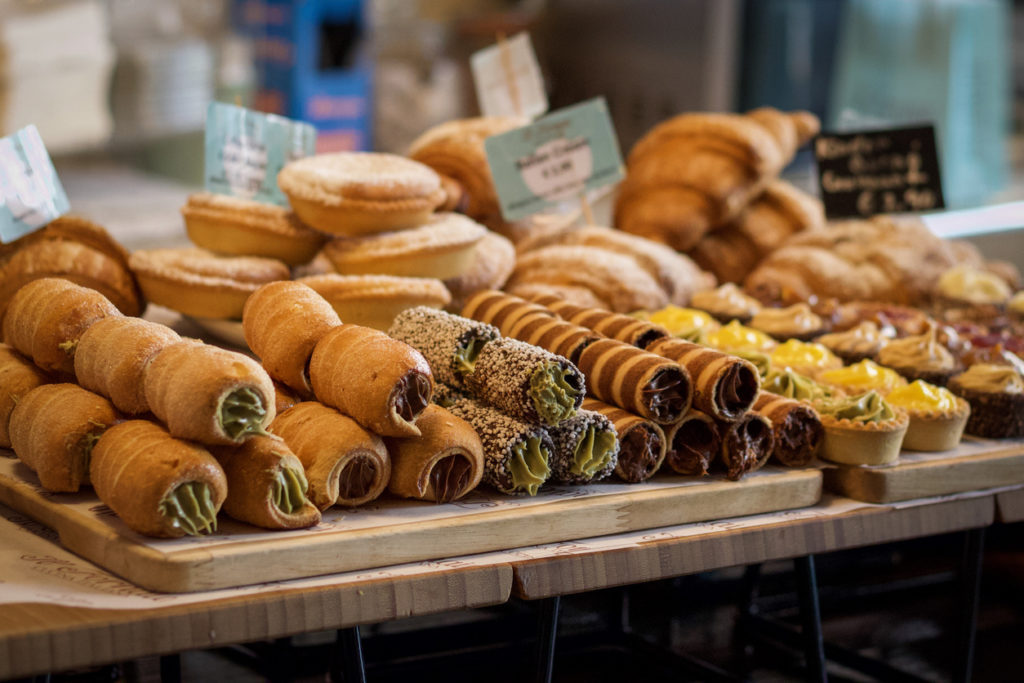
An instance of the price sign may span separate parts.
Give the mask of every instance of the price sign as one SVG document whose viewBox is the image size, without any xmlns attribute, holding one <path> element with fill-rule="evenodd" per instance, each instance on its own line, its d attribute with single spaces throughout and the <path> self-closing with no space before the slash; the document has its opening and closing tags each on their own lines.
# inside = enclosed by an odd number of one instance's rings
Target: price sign
<svg viewBox="0 0 1024 683">
<path fill-rule="evenodd" d="M 528 33 L 523 32 L 473 54 L 470 61 L 478 102 L 484 116 L 514 116 L 532 118 L 547 111 L 548 103 L 540 70 Z"/>
<path fill-rule="evenodd" d="M 505 220 L 514 221 L 558 205 L 563 201 L 581 196 L 585 192 L 618 182 L 624 175 L 623 162 L 604 98 L 598 98 L 551 113 L 530 125 L 487 138 L 485 142 L 486 153 Z"/>
<path fill-rule="evenodd" d="M 944 203 L 934 129 L 931 125 L 907 128 L 837 134 L 824 132 L 815 138 L 813 147 L 818 168 L 819 183 L 827 217 L 831 219 L 873 215 L 881 213 L 921 212 L 944 208 Z"/>
<path fill-rule="evenodd" d="M 10 242 L 43 226 L 69 211 L 69 202 L 36 127 L 30 125 L 7 137 L 0 138 L 0 242 Z"/>
<path fill-rule="evenodd" d="M 277 186 L 276 176 L 283 166 L 290 161 L 310 155 L 315 151 L 316 131 L 312 125 L 291 120 L 280 116 L 256 112 L 242 107 L 214 102 L 208 107 L 205 138 L 205 188 L 212 192 L 283 205 L 287 204 L 287 199 Z"/>
</svg>

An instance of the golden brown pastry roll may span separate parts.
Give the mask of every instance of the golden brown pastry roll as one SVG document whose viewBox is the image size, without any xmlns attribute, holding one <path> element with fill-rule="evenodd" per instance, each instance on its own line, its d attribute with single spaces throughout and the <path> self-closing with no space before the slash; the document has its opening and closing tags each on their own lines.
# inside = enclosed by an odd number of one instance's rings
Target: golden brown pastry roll
<svg viewBox="0 0 1024 683">
<path fill-rule="evenodd" d="M 511 337 L 542 348 L 566 358 L 573 363 L 577 363 L 582 350 L 592 343 L 603 337 L 589 328 L 573 324 L 556 317 L 538 316 L 527 316 L 522 318 L 513 325 L 506 336 Z"/>
<path fill-rule="evenodd" d="M 422 433 L 419 437 L 386 440 L 393 468 L 387 489 L 398 496 L 444 503 L 461 498 L 480 483 L 484 469 L 484 455 L 481 440 L 471 425 L 440 406 L 432 404 L 426 408 L 416 422 Z"/>
<path fill-rule="evenodd" d="M 821 444 L 824 433 L 824 429 L 816 410 L 807 403 L 788 398 L 768 392 L 761 392 L 753 407 L 754 411 L 770 420 L 774 437 L 773 458 L 780 464 L 791 467 L 799 467 L 808 464 L 813 458 Z"/>
<path fill-rule="evenodd" d="M 83 333 L 77 346 L 74 359 L 75 375 L 82 386 L 110 399 L 118 410 L 130 415 L 139 415 L 149 411 L 143 387 L 143 371 L 155 354 L 168 345 L 182 341 L 180 335 L 167 326 L 138 318 L 114 316 L 99 320 Z"/>
<path fill-rule="evenodd" d="M 279 414 L 298 403 L 302 401 L 290 388 L 275 380 L 273 382 L 275 393 L 275 412 Z"/>
<path fill-rule="evenodd" d="M 0 447 L 10 447 L 11 443 L 8 428 L 11 414 L 20 399 L 28 392 L 52 380 L 29 360 L 6 344 L 0 344 Z"/>
<path fill-rule="evenodd" d="M 208 534 L 216 531 L 217 514 L 227 495 L 227 483 L 223 470 L 216 460 L 205 448 L 193 442 L 174 438 L 161 426 L 147 420 L 130 420 L 114 426 L 102 435 L 93 450 L 90 466 L 90 477 L 97 496 L 131 529 L 146 536 L 167 537 Z"/>
<path fill-rule="evenodd" d="M 528 316 L 540 316 L 550 318 L 556 317 L 551 311 L 541 305 L 528 302 L 523 299 L 495 290 L 484 290 L 470 297 L 463 309 L 461 315 L 465 317 L 488 323 L 497 327 L 502 334 L 508 336 L 513 325 Z"/>
<path fill-rule="evenodd" d="M 97 439 L 120 418 L 108 400 L 74 384 L 61 383 L 42 385 L 23 395 L 11 413 L 9 429 L 12 448 L 25 465 L 36 472 L 43 487 L 50 491 L 77 492 L 82 484 L 89 484 L 89 458 Z"/>
<path fill-rule="evenodd" d="M 665 465 L 678 474 L 689 475 L 706 475 L 713 460 L 718 457 L 721 447 L 721 439 L 716 422 L 708 415 L 692 408 L 679 422 L 666 428 L 667 451 L 665 461 Z"/>
<path fill-rule="evenodd" d="M 325 405 L 315 402 L 301 402 L 277 417 L 271 425 L 271 432 L 283 439 L 303 464 L 309 485 L 308 497 L 322 511 L 336 504 L 348 507 L 358 506 L 376 499 L 386 487 L 391 475 L 391 461 L 381 438 L 363 428 L 352 419 Z"/>
<path fill-rule="evenodd" d="M 321 521 L 320 511 L 307 499 L 308 484 L 303 465 L 282 439 L 271 435 L 253 437 L 240 446 L 217 446 L 209 449 L 224 470 L 228 487 L 228 493 L 222 508 L 231 518 L 269 529 L 293 529 L 314 526 Z"/>
<path fill-rule="evenodd" d="M 645 481 L 655 474 L 662 465 L 666 456 L 666 446 L 667 442 L 663 429 L 655 422 L 590 397 L 584 399 L 582 409 L 601 413 L 612 422 L 618 435 L 619 445 L 618 461 L 614 471 L 619 478 L 629 483 L 637 483 Z"/>
<path fill-rule="evenodd" d="M 726 468 L 727 477 L 731 480 L 738 480 L 746 474 L 757 470 L 764 466 L 771 455 L 774 447 L 774 438 L 771 421 L 756 412 L 748 412 L 739 419 L 731 422 L 719 422 L 718 425 L 721 436 L 721 459 Z"/>
<path fill-rule="evenodd" d="M 433 390 L 433 381 L 429 364 L 420 353 L 407 344 L 393 339 L 383 332 L 356 325 L 342 324 L 326 333 L 315 346 L 309 365 L 309 374 L 314 394 L 320 402 L 333 407 L 356 420 L 360 425 L 382 436 L 402 437 L 420 435 L 414 421 L 430 402 Z"/>
<path fill-rule="evenodd" d="M 251 436 L 265 433 L 266 426 L 274 419 L 276 412 L 275 394 L 272 380 L 258 363 L 243 354 L 192 340 L 187 340 L 169 345 L 157 352 L 146 367 L 143 377 L 144 393 L 153 414 L 163 422 L 173 436 L 212 445 L 240 444 Z"/>
<path fill-rule="evenodd" d="M 341 324 L 341 319 L 329 303 L 313 289 L 304 284 L 292 281 L 278 281 L 261 286 L 246 300 L 242 320 L 246 343 L 259 358 L 270 376 L 295 390 L 302 396 L 308 398 L 313 395 L 307 372 L 307 367 L 315 345 L 330 329 Z"/>
<path fill-rule="evenodd" d="M 755 366 L 747 360 L 675 338 L 657 340 L 648 347 L 649 351 L 675 361 L 687 369 L 693 381 L 693 407 L 719 420 L 735 420 L 744 415 L 753 404 L 760 387 L 760 376 Z"/>
<path fill-rule="evenodd" d="M 571 323 L 589 328 L 600 334 L 643 349 L 658 339 L 669 337 L 670 333 L 664 328 L 644 320 L 624 314 L 603 310 L 577 306 L 558 297 L 547 295 L 539 295 L 530 299 L 548 308 L 560 317 Z"/>
<path fill-rule="evenodd" d="M 28 283 L 16 292 L 2 321 L 3 341 L 32 359 L 34 363 L 44 370 L 64 373 L 70 375 L 74 373 L 74 355 L 80 337 L 93 323 L 105 317 L 121 315 L 115 306 L 100 293 L 59 278 L 42 278 Z"/>
</svg>

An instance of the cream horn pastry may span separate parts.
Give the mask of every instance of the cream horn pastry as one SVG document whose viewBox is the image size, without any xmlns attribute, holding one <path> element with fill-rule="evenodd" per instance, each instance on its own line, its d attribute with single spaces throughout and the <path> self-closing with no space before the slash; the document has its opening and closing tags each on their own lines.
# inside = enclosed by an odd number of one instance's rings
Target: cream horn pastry
<svg viewBox="0 0 1024 683">
<path fill-rule="evenodd" d="M 290 388 L 273 379 L 275 406 L 275 413 L 279 414 L 290 408 L 301 401 L 301 400 Z"/>
<path fill-rule="evenodd" d="M 190 441 L 175 438 L 163 427 L 147 420 L 130 420 L 111 427 L 101 436 L 93 450 L 90 465 L 90 479 L 97 495 L 129 528 L 143 535 L 161 537 L 195 536 L 215 532 L 217 527 L 217 514 L 227 495 L 227 482 L 221 466 L 203 446 Z"/>
<path fill-rule="evenodd" d="M 144 390 L 143 377 L 145 368 L 154 356 L 165 347 L 183 340 L 178 333 L 164 325 L 133 317 L 112 316 L 99 320 L 83 333 L 77 346 L 74 359 L 75 374 L 80 385 L 110 399 L 117 409 L 129 415 L 139 415 L 150 411 Z"/>
<path fill-rule="evenodd" d="M 721 459 L 726 468 L 727 477 L 731 480 L 738 480 L 746 474 L 757 470 L 764 466 L 771 455 L 774 447 L 774 438 L 771 421 L 756 412 L 748 412 L 737 420 L 729 422 L 720 421 L 718 425 L 722 440 L 721 451 Z"/>
<path fill-rule="evenodd" d="M 477 320 L 491 324 L 498 328 L 503 335 L 508 336 L 512 326 L 518 321 L 529 316 L 556 317 L 553 312 L 541 305 L 529 302 L 524 299 L 495 290 L 483 290 L 471 296 L 462 309 L 461 314 L 465 317 Z"/>
<path fill-rule="evenodd" d="M 640 348 L 645 348 L 655 340 L 672 336 L 665 328 L 647 321 L 628 315 L 595 308 L 589 308 L 576 305 L 561 298 L 550 294 L 539 294 L 531 297 L 531 301 L 543 305 L 560 317 L 571 323 L 589 328 L 600 334 Z"/>
<path fill-rule="evenodd" d="M 319 401 L 335 408 L 354 419 L 362 426 L 382 436 L 401 437 L 420 435 L 414 422 L 430 402 L 433 389 L 433 380 L 430 367 L 423 355 L 408 344 L 393 339 L 383 332 L 358 325 L 343 324 L 326 333 L 315 346 L 309 365 L 309 374 L 314 393 Z"/>
<path fill-rule="evenodd" d="M 74 384 L 60 383 L 42 385 L 24 394 L 11 414 L 9 429 L 12 448 L 25 465 L 36 472 L 43 487 L 50 491 L 75 492 L 84 484 L 89 484 L 89 463 L 92 452 L 98 438 L 120 418 L 113 405 L 106 399 Z"/>
<path fill-rule="evenodd" d="M 258 357 L 269 375 L 307 398 L 313 396 L 307 369 L 315 345 L 329 330 L 341 324 L 341 320 L 331 305 L 319 294 L 307 285 L 293 281 L 278 281 L 263 285 L 249 296 L 243 309 L 242 322 L 246 343 Z"/>
<path fill-rule="evenodd" d="M 468 422 L 479 436 L 483 446 L 484 460 L 483 482 L 501 492 L 510 495 L 520 494 L 535 495 L 550 475 L 550 460 L 554 447 L 550 436 L 542 426 L 521 421 L 473 399 L 458 400 L 448 409 L 452 414 Z"/>
<path fill-rule="evenodd" d="M 512 325 L 506 336 L 537 346 L 564 357 L 576 365 L 583 348 L 604 337 L 588 328 L 573 324 L 556 317 L 538 316 L 525 316 Z"/>
<path fill-rule="evenodd" d="M 576 415 L 550 428 L 549 433 L 554 444 L 551 460 L 551 481 L 564 484 L 583 484 L 601 480 L 609 476 L 615 469 L 618 463 L 619 441 L 614 425 L 608 417 L 598 412 L 580 409 Z"/>
<path fill-rule="evenodd" d="M 648 346 L 649 351 L 673 360 L 687 369 L 693 381 L 693 407 L 718 420 L 737 420 L 749 410 L 757 396 L 760 385 L 760 378 L 757 368 L 750 362 L 735 356 L 723 353 L 679 339 L 661 339 Z"/>
<path fill-rule="evenodd" d="M 391 461 L 382 439 L 359 425 L 356 421 L 332 408 L 316 402 L 301 402 L 277 417 L 271 425 L 270 430 L 285 441 L 302 463 L 309 483 L 308 497 L 318 509 L 324 510 L 336 504 L 346 507 L 355 507 L 375 500 L 385 490 L 391 475 Z"/>
<path fill-rule="evenodd" d="M 435 380 L 459 389 L 465 389 L 465 377 L 472 372 L 484 346 L 500 337 L 498 329 L 489 324 L 423 306 L 406 309 L 397 316 L 388 331 L 389 336 L 410 345 L 422 354 L 429 364 Z"/>
<path fill-rule="evenodd" d="M 473 372 L 466 376 L 466 386 L 474 397 L 519 420 L 547 425 L 554 425 L 573 416 L 581 404 L 585 391 L 585 379 L 576 366 L 563 357 L 540 348 L 511 338 L 502 338 L 485 345 L 478 357 Z"/>
<path fill-rule="evenodd" d="M 690 407 L 692 396 L 691 376 L 681 364 L 614 339 L 600 339 L 586 346 L 580 354 L 579 367 L 586 377 L 589 393 L 599 399 L 661 424 L 670 424 L 679 420 Z"/>
<path fill-rule="evenodd" d="M 667 451 L 665 461 L 665 465 L 677 474 L 701 476 L 707 474 L 711 464 L 720 454 L 721 446 L 721 438 L 718 425 L 710 416 L 692 408 L 680 421 L 666 428 Z"/>
<path fill-rule="evenodd" d="M 143 379 L 145 397 L 152 413 L 166 425 L 172 436 L 212 445 L 242 444 L 249 437 L 263 433 L 276 414 L 275 394 L 272 380 L 261 366 L 248 356 L 193 340 L 185 340 L 165 347 L 155 354 L 145 369 Z"/>
<path fill-rule="evenodd" d="M 387 490 L 398 496 L 444 503 L 461 498 L 480 483 L 484 470 L 484 453 L 482 441 L 471 425 L 442 407 L 432 404 L 425 409 L 417 422 L 421 436 L 387 440 L 388 451 L 392 461 L 392 470 Z"/>
<path fill-rule="evenodd" d="M 229 491 L 221 509 L 234 519 L 268 529 L 293 529 L 310 527 L 319 523 L 321 519 L 320 510 L 306 497 L 309 486 L 302 463 L 282 439 L 271 435 L 262 435 L 249 439 L 241 446 L 216 446 L 209 449 L 224 470 Z"/>
<path fill-rule="evenodd" d="M 611 420 L 617 432 L 620 446 L 617 463 L 613 472 L 621 479 L 629 483 L 638 483 L 647 480 L 660 468 L 666 456 L 667 441 L 663 429 L 656 423 L 619 408 L 588 397 L 583 400 L 583 409 L 598 412 Z"/>
<path fill-rule="evenodd" d="M 14 294 L 3 318 L 2 329 L 3 341 L 21 353 L 32 359 L 35 364 L 44 370 L 72 375 L 74 371 L 74 355 L 80 337 L 93 323 L 104 317 L 121 315 L 117 308 L 100 293 L 59 278 L 42 278 L 25 284 Z"/>
<path fill-rule="evenodd" d="M 767 418 L 771 423 L 774 440 L 773 457 L 779 464 L 790 467 L 800 467 L 810 463 L 821 444 L 824 433 L 824 429 L 816 410 L 807 403 L 788 398 L 769 392 L 761 392 L 754 404 L 753 411 Z"/>
<path fill-rule="evenodd" d="M 9 448 L 11 444 L 8 427 L 11 413 L 24 395 L 30 391 L 51 381 L 48 376 L 27 358 L 6 344 L 0 344 L 0 447 Z"/>
</svg>

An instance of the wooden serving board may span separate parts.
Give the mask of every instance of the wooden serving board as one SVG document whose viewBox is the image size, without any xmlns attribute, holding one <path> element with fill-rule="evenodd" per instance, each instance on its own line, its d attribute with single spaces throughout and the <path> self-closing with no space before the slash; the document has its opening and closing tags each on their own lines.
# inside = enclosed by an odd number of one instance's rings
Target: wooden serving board
<svg viewBox="0 0 1024 683">
<path fill-rule="evenodd" d="M 824 471 L 825 486 L 828 490 L 858 500 L 874 503 L 886 503 L 1024 483 L 1024 440 L 992 440 L 966 436 L 956 450 L 932 453 L 903 451 L 895 464 L 880 466 L 829 466 Z"/>
<path fill-rule="evenodd" d="M 642 529 L 811 506 L 820 499 L 822 486 L 821 470 L 768 467 L 732 483 L 719 474 L 703 478 L 661 475 L 643 484 L 602 483 L 579 487 L 547 487 L 535 498 L 515 498 L 479 491 L 455 503 L 439 505 L 386 497 L 357 509 L 333 508 L 325 512 L 323 522 L 313 529 L 271 532 L 220 517 L 218 533 L 210 536 L 152 540 L 132 532 L 88 489 L 76 494 L 53 494 L 41 489 L 34 474 L 13 458 L 0 458 L 0 502 L 56 530 L 65 548 L 146 589 L 167 592 L 192 592 L 356 570 L 626 532 Z"/>
</svg>

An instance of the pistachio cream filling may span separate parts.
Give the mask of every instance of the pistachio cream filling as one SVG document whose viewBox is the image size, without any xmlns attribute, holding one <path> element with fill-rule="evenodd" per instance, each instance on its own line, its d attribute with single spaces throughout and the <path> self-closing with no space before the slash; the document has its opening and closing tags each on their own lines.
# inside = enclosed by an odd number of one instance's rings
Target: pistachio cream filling
<svg viewBox="0 0 1024 683">
<path fill-rule="evenodd" d="M 604 430 L 598 430 L 593 426 L 589 426 L 576 446 L 570 470 L 573 474 L 591 478 L 603 469 L 607 464 L 615 448 L 617 440 L 615 433 Z"/>
<path fill-rule="evenodd" d="M 241 387 L 228 393 L 222 400 L 218 416 L 223 431 L 233 440 L 239 440 L 247 434 L 264 434 L 263 423 L 266 416 L 266 408 L 260 395 L 250 387 Z"/>
<path fill-rule="evenodd" d="M 820 412 L 831 415 L 838 419 L 843 419 L 861 423 L 876 422 L 883 422 L 894 419 L 896 415 L 892 408 L 877 391 L 871 390 L 862 394 L 846 397 L 838 397 L 817 402 L 815 406 Z"/>
<path fill-rule="evenodd" d="M 215 532 L 217 525 L 216 514 L 209 486 L 204 482 L 193 481 L 181 484 L 163 498 L 158 505 L 160 513 L 169 519 L 172 527 L 181 529 L 187 534 L 193 536 Z"/>
<path fill-rule="evenodd" d="M 454 370 L 455 374 L 462 376 L 469 374 L 473 371 L 478 357 L 483 348 L 489 340 L 476 337 L 470 339 L 465 346 L 459 345 L 455 351 L 455 363 Z"/>
<path fill-rule="evenodd" d="M 289 467 L 282 467 L 276 474 L 272 484 L 271 498 L 274 504 L 283 514 L 293 514 L 305 506 L 307 499 L 305 494 L 308 489 L 308 483 L 303 472 Z"/>
<path fill-rule="evenodd" d="M 547 479 L 550 473 L 548 462 L 549 458 L 549 451 L 542 446 L 540 437 L 529 437 L 524 441 L 517 444 L 512 448 L 512 457 L 509 463 L 509 468 L 514 491 L 526 491 L 531 496 L 536 495 L 539 488 Z"/>
<path fill-rule="evenodd" d="M 795 372 L 788 367 L 780 369 L 772 369 L 763 380 L 761 388 L 766 391 L 797 400 L 804 400 L 813 401 L 832 397 L 835 392 L 829 388 L 824 386 L 805 376 Z"/>
<path fill-rule="evenodd" d="M 530 378 L 530 392 L 534 406 L 543 424 L 552 425 L 573 416 L 576 411 L 576 402 L 582 388 L 574 386 L 568 379 L 572 374 L 570 370 L 555 362 L 542 364 Z"/>
</svg>

